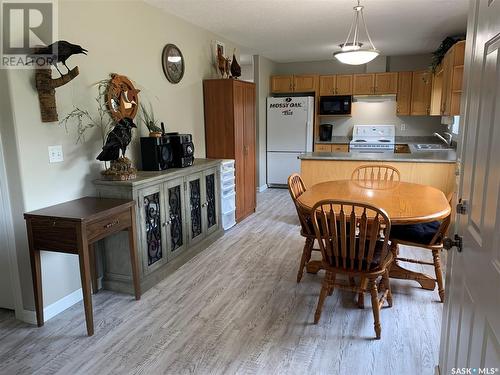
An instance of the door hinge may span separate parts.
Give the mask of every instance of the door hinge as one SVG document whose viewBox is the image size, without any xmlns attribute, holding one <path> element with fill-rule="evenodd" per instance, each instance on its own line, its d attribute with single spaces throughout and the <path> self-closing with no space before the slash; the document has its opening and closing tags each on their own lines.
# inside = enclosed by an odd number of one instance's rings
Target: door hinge
<svg viewBox="0 0 500 375">
<path fill-rule="evenodd" d="M 464 200 L 460 199 L 458 205 L 457 203 L 456 209 L 457 213 L 461 215 L 465 215 L 468 214 L 469 210 L 468 204 L 467 200 Z"/>
<path fill-rule="evenodd" d="M 443 240 L 443 246 L 446 250 L 450 250 L 451 248 L 456 247 L 458 252 L 462 252 L 463 244 L 463 238 L 457 234 L 455 234 L 453 239 L 446 237 Z"/>
</svg>

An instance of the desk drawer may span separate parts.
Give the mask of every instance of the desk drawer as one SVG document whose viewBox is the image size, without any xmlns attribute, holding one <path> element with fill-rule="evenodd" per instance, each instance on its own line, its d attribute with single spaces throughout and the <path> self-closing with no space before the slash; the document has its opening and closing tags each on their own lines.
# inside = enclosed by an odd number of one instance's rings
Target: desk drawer
<svg viewBox="0 0 500 375">
<path fill-rule="evenodd" d="M 36 218 L 30 219 L 33 233 L 34 248 L 42 250 L 61 252 L 77 253 L 77 240 L 76 229 L 77 223 L 62 219 L 45 217 L 46 218 Z"/>
<path fill-rule="evenodd" d="M 88 241 L 91 242 L 101 239 L 113 233 L 118 232 L 128 227 L 130 227 L 131 223 L 131 214 L 130 210 L 128 210 L 112 216 L 111 217 L 107 217 L 91 223 L 87 225 L 87 231 Z"/>
</svg>

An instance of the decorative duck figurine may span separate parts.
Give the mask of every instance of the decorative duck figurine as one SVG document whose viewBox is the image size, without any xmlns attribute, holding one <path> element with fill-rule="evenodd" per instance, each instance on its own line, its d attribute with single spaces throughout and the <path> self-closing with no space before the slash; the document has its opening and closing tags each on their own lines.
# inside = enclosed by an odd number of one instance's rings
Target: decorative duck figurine
<svg viewBox="0 0 500 375">
<path fill-rule="evenodd" d="M 234 49 L 233 54 L 233 59 L 231 65 L 231 76 L 237 79 L 241 76 L 241 67 L 237 61 L 235 55 L 236 49 Z"/>
</svg>

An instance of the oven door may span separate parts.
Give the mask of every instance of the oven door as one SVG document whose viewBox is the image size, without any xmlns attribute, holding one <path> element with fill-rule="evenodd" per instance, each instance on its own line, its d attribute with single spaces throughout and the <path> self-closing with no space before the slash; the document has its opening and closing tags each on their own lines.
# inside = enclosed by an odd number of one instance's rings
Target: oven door
<svg viewBox="0 0 500 375">
<path fill-rule="evenodd" d="M 321 96 L 320 99 L 320 115 L 351 115 L 352 98 L 351 96 Z"/>
</svg>

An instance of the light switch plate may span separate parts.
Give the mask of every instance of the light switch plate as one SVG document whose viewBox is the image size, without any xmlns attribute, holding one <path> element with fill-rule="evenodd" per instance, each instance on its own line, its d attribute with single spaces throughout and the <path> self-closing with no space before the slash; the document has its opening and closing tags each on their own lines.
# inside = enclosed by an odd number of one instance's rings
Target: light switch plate
<svg viewBox="0 0 500 375">
<path fill-rule="evenodd" d="M 63 152 L 62 145 L 55 145 L 53 146 L 49 146 L 48 149 L 49 159 L 49 163 L 55 163 L 64 161 L 63 156 Z"/>
</svg>

